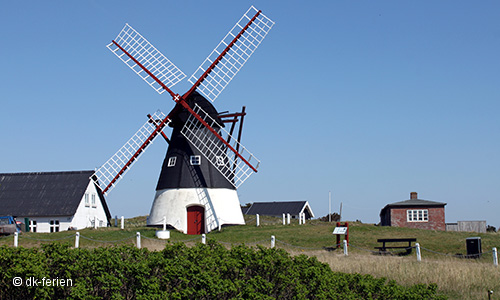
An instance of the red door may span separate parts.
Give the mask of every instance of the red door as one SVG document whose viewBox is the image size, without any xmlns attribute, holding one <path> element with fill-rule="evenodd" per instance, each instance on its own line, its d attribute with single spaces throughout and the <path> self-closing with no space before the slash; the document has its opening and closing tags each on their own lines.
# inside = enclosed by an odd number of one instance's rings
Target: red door
<svg viewBox="0 0 500 300">
<path fill-rule="evenodd" d="M 204 233 L 204 207 L 200 206 L 191 206 L 187 208 L 187 234 L 192 235 L 198 235 Z"/>
</svg>

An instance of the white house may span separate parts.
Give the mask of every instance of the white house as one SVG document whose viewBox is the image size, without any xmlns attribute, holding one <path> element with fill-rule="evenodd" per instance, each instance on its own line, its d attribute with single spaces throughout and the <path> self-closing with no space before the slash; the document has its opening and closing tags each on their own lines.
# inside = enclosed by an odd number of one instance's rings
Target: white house
<svg viewBox="0 0 500 300">
<path fill-rule="evenodd" d="M 103 195 L 91 179 L 95 171 L 70 171 L 68 172 L 42 172 L 20 173 L 0 173 L 0 216 L 13 216 L 24 224 L 23 228 L 33 232 L 56 232 L 71 229 L 77 230 L 89 227 L 107 227 L 111 216 Z"/>
</svg>

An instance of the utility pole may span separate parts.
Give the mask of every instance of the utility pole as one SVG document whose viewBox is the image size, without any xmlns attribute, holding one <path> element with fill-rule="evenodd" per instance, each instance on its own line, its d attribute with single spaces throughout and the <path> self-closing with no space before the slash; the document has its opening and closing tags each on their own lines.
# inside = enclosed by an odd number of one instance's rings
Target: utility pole
<svg viewBox="0 0 500 300">
<path fill-rule="evenodd" d="M 329 191 L 329 212 L 328 217 L 330 223 L 331 221 L 331 191 Z"/>
</svg>

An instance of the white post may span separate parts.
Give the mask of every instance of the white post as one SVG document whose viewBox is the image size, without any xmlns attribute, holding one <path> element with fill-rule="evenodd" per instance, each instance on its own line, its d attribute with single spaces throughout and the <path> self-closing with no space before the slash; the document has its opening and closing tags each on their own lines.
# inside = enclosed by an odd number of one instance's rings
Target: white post
<svg viewBox="0 0 500 300">
<path fill-rule="evenodd" d="M 299 225 L 302 225 L 302 212 L 299 212 Z"/>
<path fill-rule="evenodd" d="M 343 240 L 343 245 L 344 255 L 347 256 L 348 256 L 348 245 L 347 240 Z"/>
<path fill-rule="evenodd" d="M 14 235 L 14 247 L 16 247 L 17 249 L 18 245 L 18 232 L 15 232 Z"/>
<path fill-rule="evenodd" d="M 290 225 L 290 217 L 291 219 L 290 213 L 287 213 L 287 224 Z"/>
<path fill-rule="evenodd" d="M 206 234 L 202 234 L 201 236 L 202 240 L 202 244 L 206 244 Z"/>
<path fill-rule="evenodd" d="M 94 229 L 97 229 L 97 216 L 94 216 Z"/>
<path fill-rule="evenodd" d="M 285 217 L 286 219 L 285 214 L 285 213 L 283 213 L 283 225 L 287 224 L 286 223 L 285 219 L 286 221 Z"/>
<path fill-rule="evenodd" d="M 419 261 L 420 263 L 421 259 L 421 253 L 420 244 L 418 243 L 415 244 L 416 249 L 417 261 Z"/>
<path fill-rule="evenodd" d="M 498 255 L 497 248 L 495 247 L 491 250 L 493 250 L 493 262 L 494 266 L 498 266 Z"/>
<path fill-rule="evenodd" d="M 275 246 L 275 237 L 273 234 L 271 237 L 271 248 L 274 248 Z"/>
<path fill-rule="evenodd" d="M 124 227 L 124 216 L 121 216 L 121 228 L 123 231 Z"/>
<path fill-rule="evenodd" d="M 304 211 L 302 214 L 303 219 L 302 224 L 305 224 L 306 222 L 306 216 Z"/>
<path fill-rule="evenodd" d="M 79 248 L 79 244 L 80 234 L 79 232 L 76 232 L 75 239 L 75 248 Z"/>
<path fill-rule="evenodd" d="M 163 223 L 163 231 L 166 231 L 166 216 L 165 215 L 162 221 Z"/>
<path fill-rule="evenodd" d="M 137 248 L 139 248 L 140 250 L 141 246 L 141 236 L 140 232 L 136 232 L 136 242 Z"/>
<path fill-rule="evenodd" d="M 260 225 L 260 218 L 259 214 L 256 214 L 256 226 L 259 227 Z"/>
</svg>

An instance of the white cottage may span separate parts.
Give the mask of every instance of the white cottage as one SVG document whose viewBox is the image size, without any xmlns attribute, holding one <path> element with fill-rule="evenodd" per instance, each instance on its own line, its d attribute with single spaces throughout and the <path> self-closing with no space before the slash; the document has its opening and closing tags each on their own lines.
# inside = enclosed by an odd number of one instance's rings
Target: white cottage
<svg viewBox="0 0 500 300">
<path fill-rule="evenodd" d="M 0 173 L 0 216 L 14 216 L 18 221 L 25 223 L 24 227 L 33 232 L 56 232 L 71 229 L 77 230 L 89 227 L 107 227 L 111 216 L 103 195 L 91 179 L 95 171 L 71 171 L 69 172 L 42 172 L 20 173 Z"/>
</svg>

